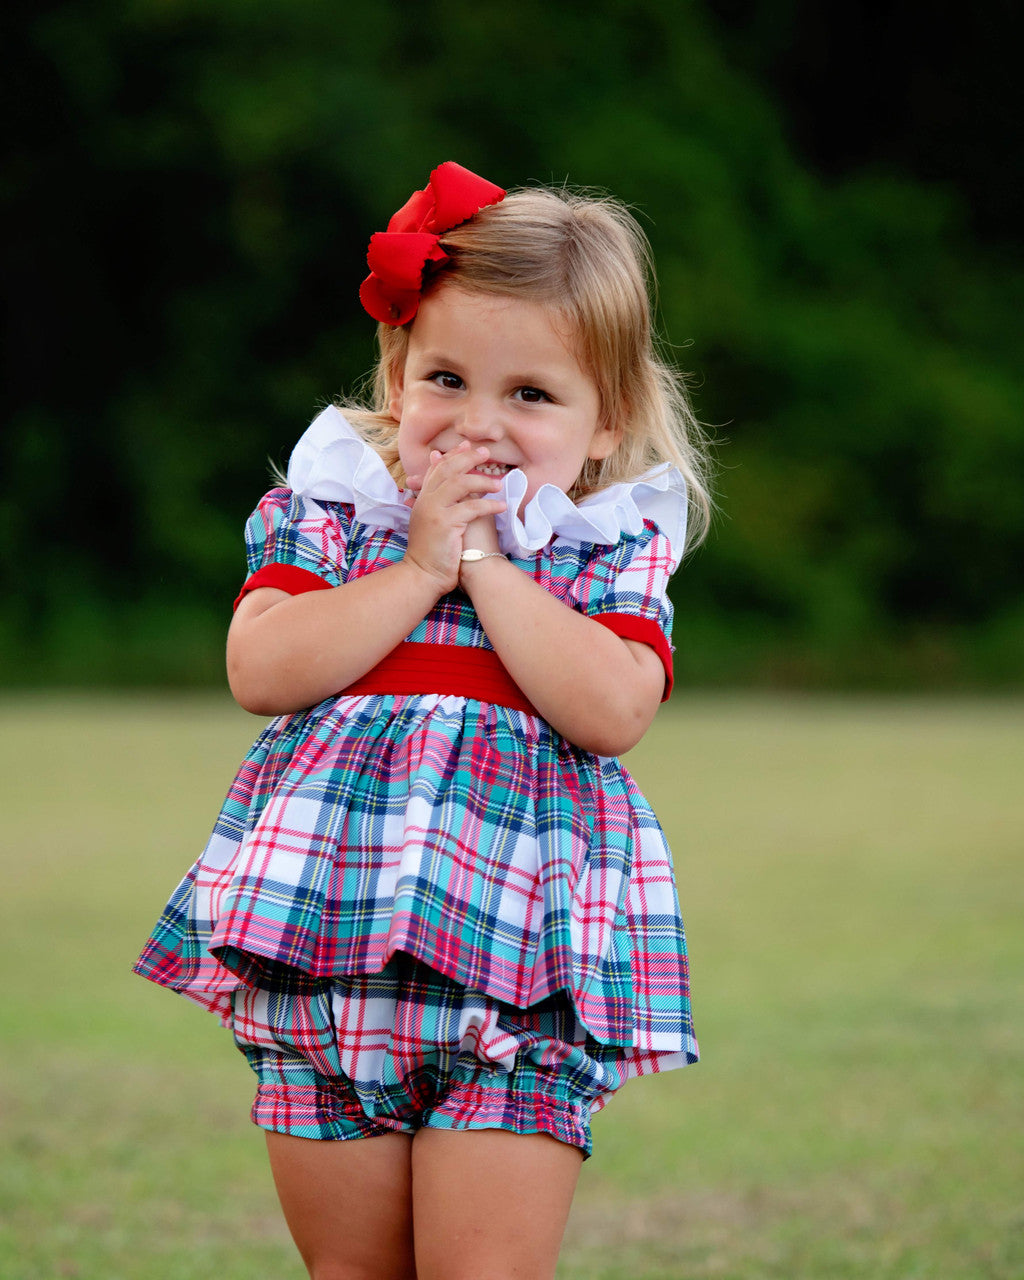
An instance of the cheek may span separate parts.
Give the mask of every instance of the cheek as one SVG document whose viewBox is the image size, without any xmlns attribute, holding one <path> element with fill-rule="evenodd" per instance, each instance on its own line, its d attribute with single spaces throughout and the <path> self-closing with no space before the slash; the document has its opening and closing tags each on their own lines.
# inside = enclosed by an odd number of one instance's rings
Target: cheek
<svg viewBox="0 0 1024 1280">
<path fill-rule="evenodd" d="M 404 432 L 411 441 L 421 441 L 429 436 L 433 431 L 436 414 L 431 411 L 431 406 L 416 395 L 406 395 L 401 401 L 398 419 L 400 432 Z"/>
<path fill-rule="evenodd" d="M 437 434 L 436 425 L 429 414 L 424 412 L 414 399 L 406 398 L 402 406 L 403 413 L 398 419 L 397 442 L 400 456 L 404 464 L 411 468 L 414 473 L 421 471 L 425 465 L 425 459 Z"/>
<path fill-rule="evenodd" d="M 408 415 L 399 421 L 397 442 L 400 455 L 404 458 L 411 457 L 420 450 L 420 440 L 417 434 L 412 430 Z"/>
</svg>

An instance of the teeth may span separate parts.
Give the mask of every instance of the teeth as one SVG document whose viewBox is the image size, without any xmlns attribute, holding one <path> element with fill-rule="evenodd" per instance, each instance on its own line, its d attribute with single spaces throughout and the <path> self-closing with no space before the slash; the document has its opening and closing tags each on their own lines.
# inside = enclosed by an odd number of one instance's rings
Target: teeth
<svg viewBox="0 0 1024 1280">
<path fill-rule="evenodd" d="M 507 464 L 494 463 L 482 464 L 473 469 L 478 474 L 497 476 L 504 475 L 510 468 Z"/>
</svg>

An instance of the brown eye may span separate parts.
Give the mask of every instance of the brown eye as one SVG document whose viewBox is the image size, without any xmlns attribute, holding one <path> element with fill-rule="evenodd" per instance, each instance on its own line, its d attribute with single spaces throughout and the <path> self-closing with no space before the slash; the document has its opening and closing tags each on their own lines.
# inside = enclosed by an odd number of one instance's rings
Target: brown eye
<svg viewBox="0 0 1024 1280">
<path fill-rule="evenodd" d="M 520 387 L 517 393 L 520 398 L 527 403 L 541 403 L 550 400 L 550 397 L 543 391 L 535 387 Z"/>
<path fill-rule="evenodd" d="M 426 379 L 445 389 L 452 390 L 457 390 L 461 388 L 463 384 L 460 377 L 449 371 L 440 370 L 433 373 Z"/>
</svg>

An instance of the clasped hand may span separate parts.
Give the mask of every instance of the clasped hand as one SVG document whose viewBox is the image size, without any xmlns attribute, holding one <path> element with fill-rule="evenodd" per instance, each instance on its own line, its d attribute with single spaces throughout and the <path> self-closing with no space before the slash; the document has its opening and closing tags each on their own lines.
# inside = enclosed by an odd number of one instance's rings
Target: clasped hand
<svg viewBox="0 0 1024 1280">
<path fill-rule="evenodd" d="M 495 516 L 505 509 L 506 503 L 491 496 L 501 489 L 500 478 L 474 473 L 474 468 L 486 463 L 490 455 L 487 447 L 472 447 L 467 440 L 447 453 L 431 450 L 426 474 L 407 477 L 407 486 L 413 494 L 406 558 L 438 583 L 440 596 L 458 586 L 461 551 L 472 548 L 488 552 L 499 550 Z"/>
</svg>

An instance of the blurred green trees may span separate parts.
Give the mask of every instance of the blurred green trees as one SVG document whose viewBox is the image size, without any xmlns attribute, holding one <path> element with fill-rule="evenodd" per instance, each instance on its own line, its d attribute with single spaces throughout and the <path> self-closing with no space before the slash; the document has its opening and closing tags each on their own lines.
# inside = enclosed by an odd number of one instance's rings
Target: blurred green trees
<svg viewBox="0 0 1024 1280">
<path fill-rule="evenodd" d="M 74 0 L 12 8 L 4 91 L 18 137 L 2 164 L 9 330 L 0 501 L 0 559 L 5 585 L 0 647 L 5 681 L 217 681 L 229 602 L 243 574 L 241 524 L 267 484 L 267 458 L 281 462 L 317 406 L 356 384 L 372 362 L 372 327 L 356 300 L 367 238 L 440 161 L 451 157 L 505 185 L 562 180 L 611 189 L 637 208 L 655 246 L 664 332 L 693 378 L 699 416 L 718 427 L 720 516 L 709 543 L 676 578 L 678 669 L 683 682 L 1007 686 L 1024 672 L 1024 440 L 1018 318 L 1024 272 L 1012 245 L 979 239 L 962 190 L 865 161 L 824 178 L 796 153 L 765 68 L 751 52 L 751 3 L 741 33 L 696 3 L 600 1 L 317 4 L 314 0 Z"/>
</svg>

